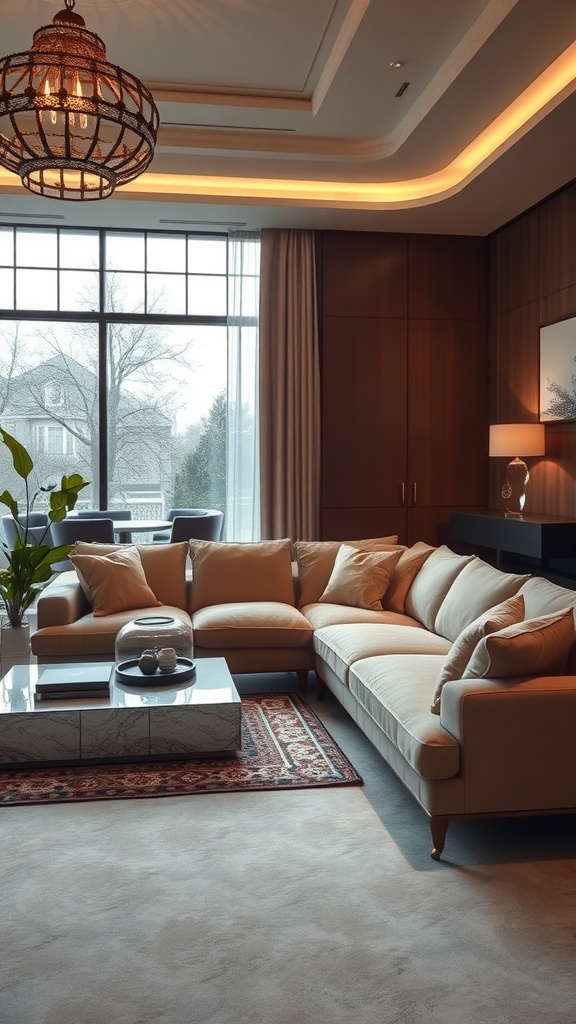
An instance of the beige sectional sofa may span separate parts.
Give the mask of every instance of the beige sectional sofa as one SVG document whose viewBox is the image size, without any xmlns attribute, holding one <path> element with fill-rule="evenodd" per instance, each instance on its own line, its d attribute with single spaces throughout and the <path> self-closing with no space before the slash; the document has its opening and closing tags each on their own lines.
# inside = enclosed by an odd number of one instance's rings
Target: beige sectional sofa
<svg viewBox="0 0 576 1024">
<path fill-rule="evenodd" d="M 191 575 L 187 545 L 150 545 L 137 548 L 153 608 L 192 619 L 195 657 L 225 656 L 233 673 L 295 671 L 303 682 L 314 667 L 321 687 L 329 687 L 430 817 L 434 858 L 440 858 L 450 820 L 456 818 L 575 812 L 576 808 L 576 674 L 574 615 L 576 593 L 537 577 L 505 574 L 477 558 L 419 543 L 406 550 L 391 537 L 355 542 L 291 542 L 287 540 L 245 544 L 190 542 L 194 571 Z M 53 581 L 38 602 L 38 625 L 31 647 L 40 660 L 111 658 L 118 628 L 151 606 L 133 606 L 139 589 L 124 597 L 130 607 L 116 609 L 114 599 L 103 610 L 83 578 L 91 606 L 74 571 Z M 96 559 L 99 568 L 118 551 L 101 545 L 78 545 L 71 557 Z"/>
</svg>

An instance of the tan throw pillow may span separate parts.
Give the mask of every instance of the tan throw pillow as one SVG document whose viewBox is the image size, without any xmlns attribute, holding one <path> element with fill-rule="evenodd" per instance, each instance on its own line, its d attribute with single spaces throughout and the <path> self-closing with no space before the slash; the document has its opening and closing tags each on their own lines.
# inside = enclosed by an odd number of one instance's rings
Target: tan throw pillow
<svg viewBox="0 0 576 1024">
<path fill-rule="evenodd" d="M 93 607 L 94 616 L 98 617 L 137 608 L 155 607 L 161 604 L 147 583 L 138 551 L 135 547 L 126 546 L 103 556 L 87 554 L 82 555 L 71 552 L 70 557 L 85 593 Z"/>
<path fill-rule="evenodd" d="M 575 638 L 574 610 L 570 608 L 562 612 L 523 621 L 486 637 L 480 641 L 463 673 L 464 678 L 503 678 L 527 676 L 554 675 L 562 673 Z"/>
<path fill-rule="evenodd" d="M 147 582 L 161 604 L 173 606 L 186 610 L 187 605 L 186 582 L 186 563 L 189 551 L 188 541 L 174 543 L 155 543 L 129 546 L 137 548 Z M 126 548 L 126 546 L 80 541 L 75 544 L 72 553 L 82 555 L 87 554 L 106 555 Z"/>
<path fill-rule="evenodd" d="M 405 602 L 407 594 L 415 577 L 435 548 L 423 542 L 418 542 L 403 552 L 394 570 L 390 584 L 383 599 L 383 607 L 387 610 L 403 614 L 405 609 Z"/>
<path fill-rule="evenodd" d="M 486 636 L 522 621 L 524 614 L 524 600 L 522 596 L 516 596 L 504 601 L 485 612 L 466 627 L 454 642 L 445 660 L 438 679 L 431 709 L 433 713 L 440 714 L 441 696 L 445 683 L 452 680 L 463 678 L 464 673 L 479 642 Z"/>
<path fill-rule="evenodd" d="M 343 542 L 339 541 L 296 541 L 293 546 L 298 568 L 298 574 L 300 590 L 299 607 L 316 603 L 326 588 L 333 568 L 336 556 Z M 351 540 L 344 542 L 349 546 L 362 550 L 383 550 L 397 546 L 398 536 L 394 535 L 386 537 L 367 539 L 355 541 Z"/>
<path fill-rule="evenodd" d="M 359 550 L 343 543 L 337 553 L 334 565 L 327 587 L 319 599 L 319 603 L 330 603 L 375 610 L 382 609 L 382 599 L 390 580 L 393 570 L 401 555 L 400 549 L 384 552 Z"/>
<path fill-rule="evenodd" d="M 278 602 L 291 605 L 295 604 L 291 560 L 292 542 L 288 539 L 270 541 L 234 543 L 193 540 L 189 542 L 193 568 L 192 610 L 219 604 L 252 601 Z"/>
</svg>

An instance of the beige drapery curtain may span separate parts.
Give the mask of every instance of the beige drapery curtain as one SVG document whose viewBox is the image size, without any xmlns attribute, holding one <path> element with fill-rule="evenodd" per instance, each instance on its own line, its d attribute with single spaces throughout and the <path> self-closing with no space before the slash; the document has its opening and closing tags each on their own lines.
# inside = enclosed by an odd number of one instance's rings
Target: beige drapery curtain
<svg viewBox="0 0 576 1024">
<path fill-rule="evenodd" d="M 264 539 L 287 537 L 294 539 L 316 539 L 319 535 L 320 503 L 320 385 L 315 243 L 314 231 L 264 228 L 261 234 L 260 324 L 260 448 L 261 534 Z"/>
</svg>

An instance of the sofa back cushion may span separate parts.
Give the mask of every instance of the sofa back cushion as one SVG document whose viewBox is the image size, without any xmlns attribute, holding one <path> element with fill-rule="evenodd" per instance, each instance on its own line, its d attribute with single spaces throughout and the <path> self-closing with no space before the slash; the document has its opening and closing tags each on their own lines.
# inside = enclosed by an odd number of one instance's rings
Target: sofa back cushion
<svg viewBox="0 0 576 1024">
<path fill-rule="evenodd" d="M 299 590 L 299 606 L 317 603 L 325 590 L 331 575 L 337 554 L 342 544 L 367 551 L 382 550 L 389 550 L 397 547 L 398 535 L 354 541 L 296 541 L 293 546 L 295 556 L 298 568 Z"/>
<path fill-rule="evenodd" d="M 515 595 L 530 576 L 502 572 L 478 558 L 466 564 L 451 586 L 442 603 L 435 621 L 434 631 L 454 642 L 466 627 L 489 609 Z"/>
<path fill-rule="evenodd" d="M 188 542 L 170 544 L 165 543 L 136 545 L 148 585 L 155 595 L 159 603 L 187 610 L 186 576 L 186 562 L 188 555 Z M 72 553 L 80 555 L 90 554 L 95 555 L 107 555 L 114 551 L 122 550 L 123 546 L 80 541 L 75 544 Z"/>
<path fill-rule="evenodd" d="M 569 607 L 576 607 L 576 591 L 561 587 L 542 577 L 532 576 L 521 586 L 519 592 L 524 598 L 526 611 L 525 618 L 532 618 L 557 612 Z"/>
<path fill-rule="evenodd" d="M 291 558 L 292 542 L 288 539 L 270 541 L 233 543 L 193 540 L 189 542 L 193 568 L 192 611 L 212 605 L 255 601 L 266 602 L 279 602 L 294 606 L 294 590 L 292 576 Z"/>
<path fill-rule="evenodd" d="M 573 610 L 569 608 L 561 612 L 526 620 L 489 635 L 480 641 L 464 671 L 464 678 L 498 678 L 543 676 L 560 674 L 564 671 L 567 660 L 575 639 L 575 631 Z"/>
<path fill-rule="evenodd" d="M 467 564 L 478 556 L 465 556 L 457 555 L 443 544 L 429 556 L 417 574 L 407 595 L 405 606 L 406 613 L 419 621 L 429 629 L 433 631 L 439 608 L 454 581 Z"/>
</svg>

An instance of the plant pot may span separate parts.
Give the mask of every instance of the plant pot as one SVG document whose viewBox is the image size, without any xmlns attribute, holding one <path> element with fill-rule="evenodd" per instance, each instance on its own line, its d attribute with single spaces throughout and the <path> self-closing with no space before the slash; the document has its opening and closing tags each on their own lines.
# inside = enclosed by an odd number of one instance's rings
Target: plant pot
<svg viewBox="0 0 576 1024">
<path fill-rule="evenodd" d="M 0 633 L 0 651 L 2 675 L 5 675 L 15 664 L 28 664 L 30 660 L 30 632 L 28 620 L 24 620 L 20 627 L 12 627 L 7 619 L 2 619 Z"/>
</svg>

